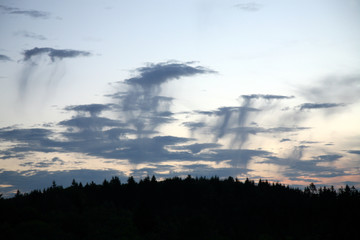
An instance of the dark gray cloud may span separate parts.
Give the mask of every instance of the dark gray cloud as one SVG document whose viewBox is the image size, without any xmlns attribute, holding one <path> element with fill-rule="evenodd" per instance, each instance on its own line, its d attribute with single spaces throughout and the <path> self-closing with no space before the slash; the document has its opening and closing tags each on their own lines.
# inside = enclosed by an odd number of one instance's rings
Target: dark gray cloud
<svg viewBox="0 0 360 240">
<path fill-rule="evenodd" d="M 51 15 L 47 12 L 35 10 L 16 10 L 14 11 L 9 12 L 12 14 L 18 14 L 25 15 L 35 18 L 41 18 L 46 19 Z"/>
<path fill-rule="evenodd" d="M 348 153 L 355 154 L 356 154 L 360 155 L 360 150 L 351 150 L 349 151 L 348 152 Z"/>
<path fill-rule="evenodd" d="M 34 10 L 25 10 L 17 8 L 0 5 L 0 10 L 1 8 L 2 12 L 9 14 L 15 14 L 28 16 L 34 18 L 39 18 L 46 19 L 50 17 L 50 13 L 42 11 Z"/>
<path fill-rule="evenodd" d="M 170 80 L 174 79 L 178 79 L 182 77 L 191 76 L 198 74 L 216 73 L 215 71 L 199 66 L 194 67 L 186 63 L 168 62 L 163 63 L 153 64 L 148 64 L 148 66 L 135 69 L 138 74 L 138 76 L 125 80 L 125 83 L 132 85 L 139 85 L 145 88 L 150 88 L 154 86 L 158 86 Z"/>
<path fill-rule="evenodd" d="M 75 117 L 71 119 L 59 122 L 59 125 L 70 127 L 76 127 L 79 129 L 91 129 L 95 131 L 99 131 L 103 129 L 104 127 L 108 126 L 110 127 L 123 126 L 125 125 L 121 122 L 117 120 L 113 120 L 108 118 L 93 116 L 95 117 Z"/>
<path fill-rule="evenodd" d="M 289 177 L 289 180 L 294 181 L 301 181 L 305 182 L 314 183 L 320 182 L 321 181 L 311 178 L 306 178 L 306 179 L 298 177 Z"/>
<path fill-rule="evenodd" d="M 189 141 L 190 139 L 171 136 L 158 136 L 151 138 L 146 138 L 130 139 L 121 141 L 121 149 L 115 148 L 110 151 L 107 151 L 102 154 L 103 157 L 111 158 L 124 159 L 129 159 L 133 163 L 141 163 L 148 162 L 146 163 L 159 162 L 173 160 L 187 161 L 196 160 L 196 157 L 189 153 L 181 152 L 174 152 L 167 150 L 167 147 L 175 145 Z"/>
<path fill-rule="evenodd" d="M 172 104 L 173 98 L 160 95 L 161 91 L 161 86 L 168 81 L 201 74 L 214 73 L 214 71 L 200 66 L 192 66 L 194 63 L 162 62 L 164 63 L 150 64 L 144 67 L 138 68 L 135 71 L 137 76 L 125 80 L 118 83 L 123 84 L 123 89 L 111 96 L 115 100 L 119 113 L 126 123 L 132 126 L 138 133 L 138 137 L 146 136 L 146 132 L 152 131 L 164 124 L 169 123 L 175 120 L 173 113 L 169 110 Z"/>
<path fill-rule="evenodd" d="M 64 161 L 57 157 L 55 157 L 50 160 L 43 160 L 35 162 L 31 161 L 29 162 L 25 162 L 21 164 L 19 164 L 20 166 L 36 168 L 47 168 L 56 165 L 64 165 L 65 163 Z"/>
<path fill-rule="evenodd" d="M 0 129 L 0 139 L 8 142 L 12 142 L 14 145 L 10 147 L 5 151 L 1 152 L 4 154 L 2 158 L 22 157 L 31 152 L 46 152 L 44 153 L 60 151 L 57 147 L 56 141 L 50 139 L 54 132 L 50 130 L 46 129 L 38 128 L 34 128 L 32 129 Z"/>
<path fill-rule="evenodd" d="M 259 109 L 247 107 L 221 107 L 216 110 L 212 111 L 195 111 L 195 113 L 211 116 L 213 115 L 220 116 L 228 115 L 232 113 L 247 112 L 255 112 L 260 111 Z"/>
<path fill-rule="evenodd" d="M 83 51 L 67 49 L 63 49 L 45 48 L 41 48 L 35 47 L 35 48 L 23 51 L 24 58 L 23 59 L 24 61 L 28 61 L 32 59 L 32 57 L 42 55 L 47 55 L 51 60 L 53 63 L 56 59 L 73 58 L 83 56 L 89 56 L 92 54 L 91 53 L 87 51 Z"/>
<path fill-rule="evenodd" d="M 327 108 L 342 107 L 346 105 L 342 103 L 305 103 L 298 106 L 300 110 L 311 109 L 322 109 Z"/>
<path fill-rule="evenodd" d="M 271 163 L 276 165 L 285 166 L 287 169 L 282 172 L 284 176 L 291 177 L 298 177 L 302 176 L 311 177 L 330 177 L 350 175 L 341 170 L 334 167 L 323 166 L 317 165 L 323 161 L 319 160 L 305 160 L 280 158 L 272 157 L 267 161 L 263 163 Z"/>
<path fill-rule="evenodd" d="M 68 111 L 74 111 L 80 113 L 88 113 L 93 117 L 97 116 L 102 112 L 107 110 L 111 110 L 113 104 L 87 104 L 85 105 L 77 105 L 69 106 L 65 107 L 65 110 Z"/>
<path fill-rule="evenodd" d="M 187 142 L 192 139 L 169 136 L 158 136 L 150 138 L 144 138 L 130 139 L 127 137 L 135 132 L 131 129 L 119 127 L 120 123 L 116 120 L 98 117 L 81 117 L 63 121 L 58 124 L 68 127 L 65 131 L 59 132 L 55 132 L 45 129 L 4 129 L 0 130 L 0 139 L 9 142 L 13 142 L 15 145 L 1 152 L 1 158 L 6 159 L 17 156 L 20 154 L 28 154 L 32 152 L 75 152 L 103 158 L 126 159 L 134 163 L 151 162 L 156 162 L 172 160 L 183 160 L 188 161 L 198 159 L 190 153 L 169 151 L 167 148 L 179 144 Z M 56 140 L 55 136 L 61 136 L 61 140 Z M 45 167 L 46 164 L 40 163 Z"/>
<path fill-rule="evenodd" d="M 257 99 L 274 100 L 291 99 L 295 97 L 293 96 L 287 96 L 279 95 L 263 94 L 253 94 L 249 95 L 241 95 L 240 97 L 247 100 L 253 99 Z"/>
<path fill-rule="evenodd" d="M 65 131 L 61 132 L 61 136 L 65 137 L 66 141 L 58 142 L 55 143 L 56 146 L 60 146 L 64 151 L 80 152 L 86 154 L 98 156 L 107 157 L 106 152 L 110 152 L 122 145 L 121 144 L 120 139 L 125 138 L 130 134 L 135 134 L 134 130 L 127 128 L 125 124 L 118 120 L 115 120 L 103 117 L 95 116 L 101 111 L 107 109 L 106 105 L 80 105 L 76 106 L 68 107 L 71 110 L 90 112 L 90 116 L 88 117 L 80 115 L 76 115 L 70 119 L 59 122 L 58 125 L 68 127 Z"/>
<path fill-rule="evenodd" d="M 5 55 L 0 54 L 0 61 L 12 61 L 11 58 Z"/>
<path fill-rule="evenodd" d="M 126 128 L 117 128 L 115 127 L 108 130 L 103 131 L 103 132 L 107 137 L 109 140 L 114 141 L 118 140 L 121 138 L 125 138 L 129 135 L 135 135 L 136 133 L 136 131 L 132 129 Z M 147 133 L 149 134 L 155 134 L 158 132 L 153 131 L 151 132 Z"/>
<path fill-rule="evenodd" d="M 306 160 L 302 159 L 304 150 L 307 146 L 297 146 L 287 159 L 274 157 L 273 153 L 259 149 L 243 149 L 250 135 L 261 134 L 272 134 L 279 137 L 280 142 L 290 141 L 284 133 L 290 133 L 294 135 L 299 132 L 310 128 L 284 124 L 266 128 L 254 122 L 256 116 L 270 109 L 281 101 L 293 98 L 292 96 L 262 94 L 240 95 L 240 106 L 230 106 L 221 107 L 212 111 L 198 111 L 192 112 L 201 120 L 181 123 L 193 131 L 208 131 L 206 137 L 214 137 L 214 142 L 198 143 L 196 137 L 188 138 L 167 135 L 159 136 L 158 128 L 174 121 L 177 115 L 170 110 L 174 99 L 170 97 L 161 95 L 162 84 L 179 78 L 215 72 L 189 63 L 165 62 L 167 63 L 150 64 L 145 67 L 136 69 L 136 76 L 125 80 L 120 85 L 121 89 L 111 96 L 112 104 L 91 104 L 67 106 L 63 110 L 70 111 L 75 115 L 70 118 L 53 125 L 53 131 L 48 128 L 25 129 L 15 128 L 0 129 L 0 139 L 14 144 L 0 153 L 0 158 L 5 159 L 16 157 L 22 158 L 34 152 L 46 152 L 79 153 L 90 156 L 104 158 L 113 163 L 125 159 L 132 164 L 147 163 L 155 168 L 133 170 L 137 174 L 154 173 L 158 170 L 169 171 L 159 176 L 173 176 L 177 174 L 197 174 L 201 175 L 212 174 L 223 176 L 249 173 L 248 164 L 253 159 L 265 159 L 264 163 L 273 163 L 287 168 L 284 175 L 294 178 L 301 176 L 313 177 L 318 176 L 344 176 L 344 172 L 334 167 L 321 166 L 321 162 L 329 165 L 343 157 L 336 154 L 322 155 Z M 37 61 L 35 56 L 42 55 L 52 58 L 50 64 L 56 64 L 55 58 L 77 57 L 76 53 L 63 52 L 59 53 L 48 48 L 35 48 L 24 54 L 25 62 Z M 35 168 L 51 168 L 52 166 L 64 164 L 61 160 L 30 160 L 28 156 L 22 163 L 24 167 Z M 192 161 L 227 162 L 232 166 L 228 168 L 215 169 L 205 164 L 192 165 Z M 186 162 L 187 167 L 180 166 L 184 169 L 177 173 L 178 166 L 163 166 L 165 161 L 173 161 Z M 229 149 L 215 142 L 226 136 L 231 143 Z M 110 111 L 117 114 L 115 118 L 107 118 Z M 302 144 L 310 144 L 304 140 Z"/>
<path fill-rule="evenodd" d="M 266 128 L 257 127 L 257 125 L 253 120 L 256 115 L 270 109 L 280 100 L 285 100 L 295 98 L 292 96 L 277 95 L 267 94 L 252 94 L 248 95 L 242 95 L 239 97 L 242 105 L 238 107 L 222 107 L 212 111 L 194 111 L 198 114 L 210 116 L 216 116 L 217 118 L 210 128 L 208 134 L 210 133 L 214 135 L 215 141 L 225 137 L 231 137 L 231 147 L 242 148 L 249 139 L 250 134 L 254 135 L 258 133 L 278 133 L 298 131 L 308 129 L 303 127 L 284 127 Z M 190 128 L 193 126 L 187 126 L 194 132 L 203 128 L 193 125 L 197 128 Z M 261 106 L 261 108 L 255 108 L 254 105 Z M 249 127 L 249 125 L 255 125 L 256 127 Z"/>
<path fill-rule="evenodd" d="M 103 158 L 116 159 L 126 159 L 133 163 L 154 163 L 172 160 L 187 161 L 197 160 L 198 158 L 190 153 L 169 151 L 172 146 L 190 141 L 186 138 L 180 138 L 172 136 L 159 136 L 151 138 L 123 139 L 107 139 L 105 134 L 99 138 L 93 138 L 79 139 L 76 141 L 70 141 L 66 143 L 62 143 L 62 148 L 72 152 L 80 152 L 89 155 Z"/>
<path fill-rule="evenodd" d="M 35 48 L 23 51 L 23 66 L 18 83 L 19 87 L 19 99 L 22 103 L 26 103 L 25 99 L 29 93 L 31 93 L 32 88 L 39 88 L 39 86 L 31 85 L 32 82 L 36 82 L 43 81 L 41 87 L 46 86 L 46 90 L 45 95 L 48 90 L 53 90 L 53 88 L 56 84 L 61 78 L 64 74 L 64 72 L 60 72 L 59 68 L 61 60 L 68 58 L 74 58 L 84 56 L 91 56 L 90 52 L 84 51 L 64 49 L 43 48 L 39 48 L 35 47 Z M 34 72 L 41 72 L 42 79 L 38 79 L 38 76 L 34 76 Z M 46 67 L 43 66 L 46 64 Z"/>
<path fill-rule="evenodd" d="M 315 178 L 320 177 L 329 178 L 339 176 L 354 175 L 350 173 L 346 173 L 343 169 L 340 169 L 334 166 L 324 166 L 320 163 L 329 162 L 333 162 L 341 158 L 343 156 L 335 154 L 327 155 L 322 155 L 314 157 L 310 160 L 306 159 L 303 159 L 304 151 L 307 147 L 302 145 L 295 147 L 289 157 L 285 158 L 281 158 L 273 156 L 265 156 L 266 160 L 258 163 L 269 163 L 286 167 L 282 172 L 284 176 L 292 178 L 305 177 L 310 177 Z"/>
<path fill-rule="evenodd" d="M 260 156 L 268 154 L 267 152 L 258 150 L 240 150 L 218 149 L 221 145 L 213 143 L 183 145 L 193 139 L 170 136 L 159 136 L 148 138 L 141 138 L 129 139 L 128 136 L 133 134 L 135 130 L 119 127 L 119 121 L 98 117 L 75 118 L 68 120 L 64 120 L 58 124 L 68 127 L 64 132 L 55 132 L 45 129 L 5 129 L 0 132 L 0 139 L 13 142 L 15 146 L 9 148 L 6 152 L 2 152 L 3 158 L 8 158 L 16 156 L 16 154 L 26 154 L 34 152 L 75 152 L 98 157 L 112 159 L 127 159 L 133 163 L 153 163 L 167 161 L 188 161 L 203 160 L 219 162 L 227 160 L 231 160 L 233 165 L 245 167 L 248 161 L 254 156 Z M 55 164 L 59 164 L 59 162 L 49 161 L 32 161 L 24 164 L 28 166 L 39 167 L 48 167 Z M 201 153 L 205 149 L 210 149 L 212 153 Z M 62 136 L 60 140 L 56 140 L 55 136 Z"/>
<path fill-rule="evenodd" d="M 281 127 L 269 129 L 264 129 L 256 127 L 248 127 L 249 122 L 251 117 L 255 116 L 250 114 L 259 113 L 270 108 L 270 104 L 275 101 L 294 98 L 291 96 L 275 95 L 267 94 L 252 94 L 248 95 L 241 95 L 239 99 L 242 99 L 242 104 L 240 108 L 239 106 L 238 114 L 234 116 L 236 120 L 231 122 L 232 116 L 229 116 L 229 113 L 225 111 L 224 114 L 223 120 L 220 125 L 218 137 L 222 137 L 225 134 L 231 133 L 234 137 L 231 141 L 232 146 L 236 146 L 242 148 L 249 139 L 249 134 L 255 134 L 258 132 L 284 132 L 291 129 L 287 128 Z M 254 105 L 260 103 L 262 107 L 261 110 L 257 108 L 254 108 Z"/>
<path fill-rule="evenodd" d="M 2 151 L 0 151 L 0 159 L 4 159 L 3 160 L 12 158 L 17 159 L 25 159 L 25 158 L 27 155 L 23 153 L 17 153 L 9 149 L 8 150 Z"/>
<path fill-rule="evenodd" d="M 216 110 L 212 111 L 195 111 L 195 113 L 203 115 L 213 116 L 217 117 L 215 124 L 211 128 L 210 132 L 214 135 L 216 141 L 228 134 L 230 132 L 235 133 L 231 131 L 237 126 L 241 127 L 245 125 L 251 112 L 257 112 L 261 110 L 245 106 L 241 107 L 221 107 Z M 238 136 L 237 134 L 234 141 L 238 142 L 241 146 L 247 139 L 247 134 L 242 134 L 242 132 L 238 132 Z"/>
<path fill-rule="evenodd" d="M 20 31 L 15 33 L 16 36 L 20 36 L 28 38 L 30 38 L 38 40 L 46 40 L 48 39 L 44 36 L 40 34 L 33 33 L 33 32 L 24 31 Z"/>
<path fill-rule="evenodd" d="M 254 12 L 255 11 L 259 11 L 262 7 L 262 5 L 255 2 L 246 2 L 248 3 L 243 3 L 237 4 L 233 7 L 235 7 L 241 10 L 246 11 Z"/>
<path fill-rule="evenodd" d="M 328 162 L 333 162 L 343 157 L 342 155 L 332 154 L 328 155 L 321 155 L 313 158 L 316 160 L 318 160 Z"/>
<path fill-rule="evenodd" d="M 41 128 L 21 129 L 2 128 L 1 130 L 0 128 L 0 138 L 5 139 L 8 141 L 40 141 L 50 136 L 53 132 L 50 130 Z"/>
</svg>

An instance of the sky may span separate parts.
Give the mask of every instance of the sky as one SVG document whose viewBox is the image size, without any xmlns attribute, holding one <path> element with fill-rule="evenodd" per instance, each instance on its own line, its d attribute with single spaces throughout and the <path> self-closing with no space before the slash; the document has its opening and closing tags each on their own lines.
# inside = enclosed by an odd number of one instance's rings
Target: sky
<svg viewBox="0 0 360 240">
<path fill-rule="evenodd" d="M 301 187 L 309 184 L 342 186 L 346 184 L 360 186 L 360 0 L 260 0 L 256 1 L 228 0 L 120 0 L 77 0 L 0 0 L 0 192 L 8 197 L 19 189 L 23 192 L 48 187 L 54 179 L 58 185 L 69 186 L 73 178 L 84 183 L 93 181 L 98 183 L 117 175 L 124 181 L 131 175 L 137 179 L 154 175 L 159 179 L 177 176 L 210 176 L 262 179 Z"/>
</svg>

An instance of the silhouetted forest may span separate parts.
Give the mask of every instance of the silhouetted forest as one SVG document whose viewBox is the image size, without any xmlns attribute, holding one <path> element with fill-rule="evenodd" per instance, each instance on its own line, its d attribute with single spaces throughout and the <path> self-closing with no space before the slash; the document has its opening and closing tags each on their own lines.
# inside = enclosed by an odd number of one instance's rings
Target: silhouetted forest
<svg viewBox="0 0 360 240">
<path fill-rule="evenodd" d="M 158 182 L 153 175 L 137 182 L 131 176 L 126 183 L 121 183 L 119 177 L 113 177 L 110 181 L 104 180 L 103 184 L 88 183 L 84 185 L 73 180 L 71 187 L 64 188 L 53 182 L 52 186 L 41 191 L 37 190 L 24 194 L 18 192 L 13 198 L 7 199 L 0 198 L 0 239 L 152 239 L 257 239 L 261 240 L 280 239 L 352 239 L 359 236 L 360 194 L 358 190 L 347 185 L 338 189 L 323 187 L 317 188 L 313 183 L 303 190 L 291 188 L 282 184 L 260 180 L 256 183 L 248 179 L 244 182 L 231 178 L 221 180 L 217 177 L 207 178 L 193 178 L 189 176 L 184 179 L 176 177 Z"/>
</svg>

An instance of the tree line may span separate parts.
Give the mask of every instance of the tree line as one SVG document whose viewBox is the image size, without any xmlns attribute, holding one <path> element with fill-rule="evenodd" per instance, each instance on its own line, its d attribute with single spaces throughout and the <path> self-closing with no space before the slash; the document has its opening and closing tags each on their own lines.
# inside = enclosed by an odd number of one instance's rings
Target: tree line
<svg viewBox="0 0 360 240">
<path fill-rule="evenodd" d="M 102 184 L 88 183 L 84 184 L 73 179 L 71 186 L 65 188 L 53 182 L 51 186 L 42 190 L 34 190 L 29 193 L 18 193 L 12 198 L 6 199 L 0 198 L 0 234 L 6 239 L 21 239 L 25 238 L 50 239 L 211 239 L 350 239 L 357 234 L 358 222 L 352 220 L 360 215 L 360 192 L 355 188 L 347 185 L 336 190 L 332 187 L 318 187 L 312 183 L 303 189 L 295 188 L 279 183 L 272 183 L 261 179 L 257 182 L 247 179 L 243 181 L 229 177 L 225 179 L 200 177 L 195 179 L 189 175 L 185 178 L 173 177 L 158 182 L 155 176 L 147 177 L 138 181 L 131 177 L 123 184 L 118 177 L 113 177 L 109 180 L 104 180 Z"/>
</svg>

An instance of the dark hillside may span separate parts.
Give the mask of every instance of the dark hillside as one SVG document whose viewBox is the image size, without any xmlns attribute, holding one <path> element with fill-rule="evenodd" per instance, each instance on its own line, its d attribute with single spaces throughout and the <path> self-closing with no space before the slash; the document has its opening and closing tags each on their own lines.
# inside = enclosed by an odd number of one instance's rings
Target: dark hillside
<svg viewBox="0 0 360 240">
<path fill-rule="evenodd" d="M 121 184 L 118 178 L 114 177 L 109 181 L 104 181 L 102 185 L 90 184 L 83 185 L 74 181 L 70 187 L 64 188 L 55 184 L 43 191 L 33 191 L 27 195 L 19 193 L 13 198 L 0 200 L 1 217 L 0 222 L 0 232 L 3 239 L 146 239 L 341 239 L 352 239 L 358 231 L 358 223 L 352 220 L 355 215 L 357 220 L 360 215 L 360 193 L 354 188 L 347 186 L 336 191 L 332 188 L 317 188 L 312 184 L 304 190 L 294 189 L 278 183 L 272 184 L 261 180 L 256 184 L 252 181 L 239 182 L 230 177 L 226 180 L 199 178 L 194 179 L 189 176 L 184 179 L 174 178 L 159 182 L 154 178 L 145 178 L 137 184 L 131 176 L 126 184 Z"/>
</svg>

